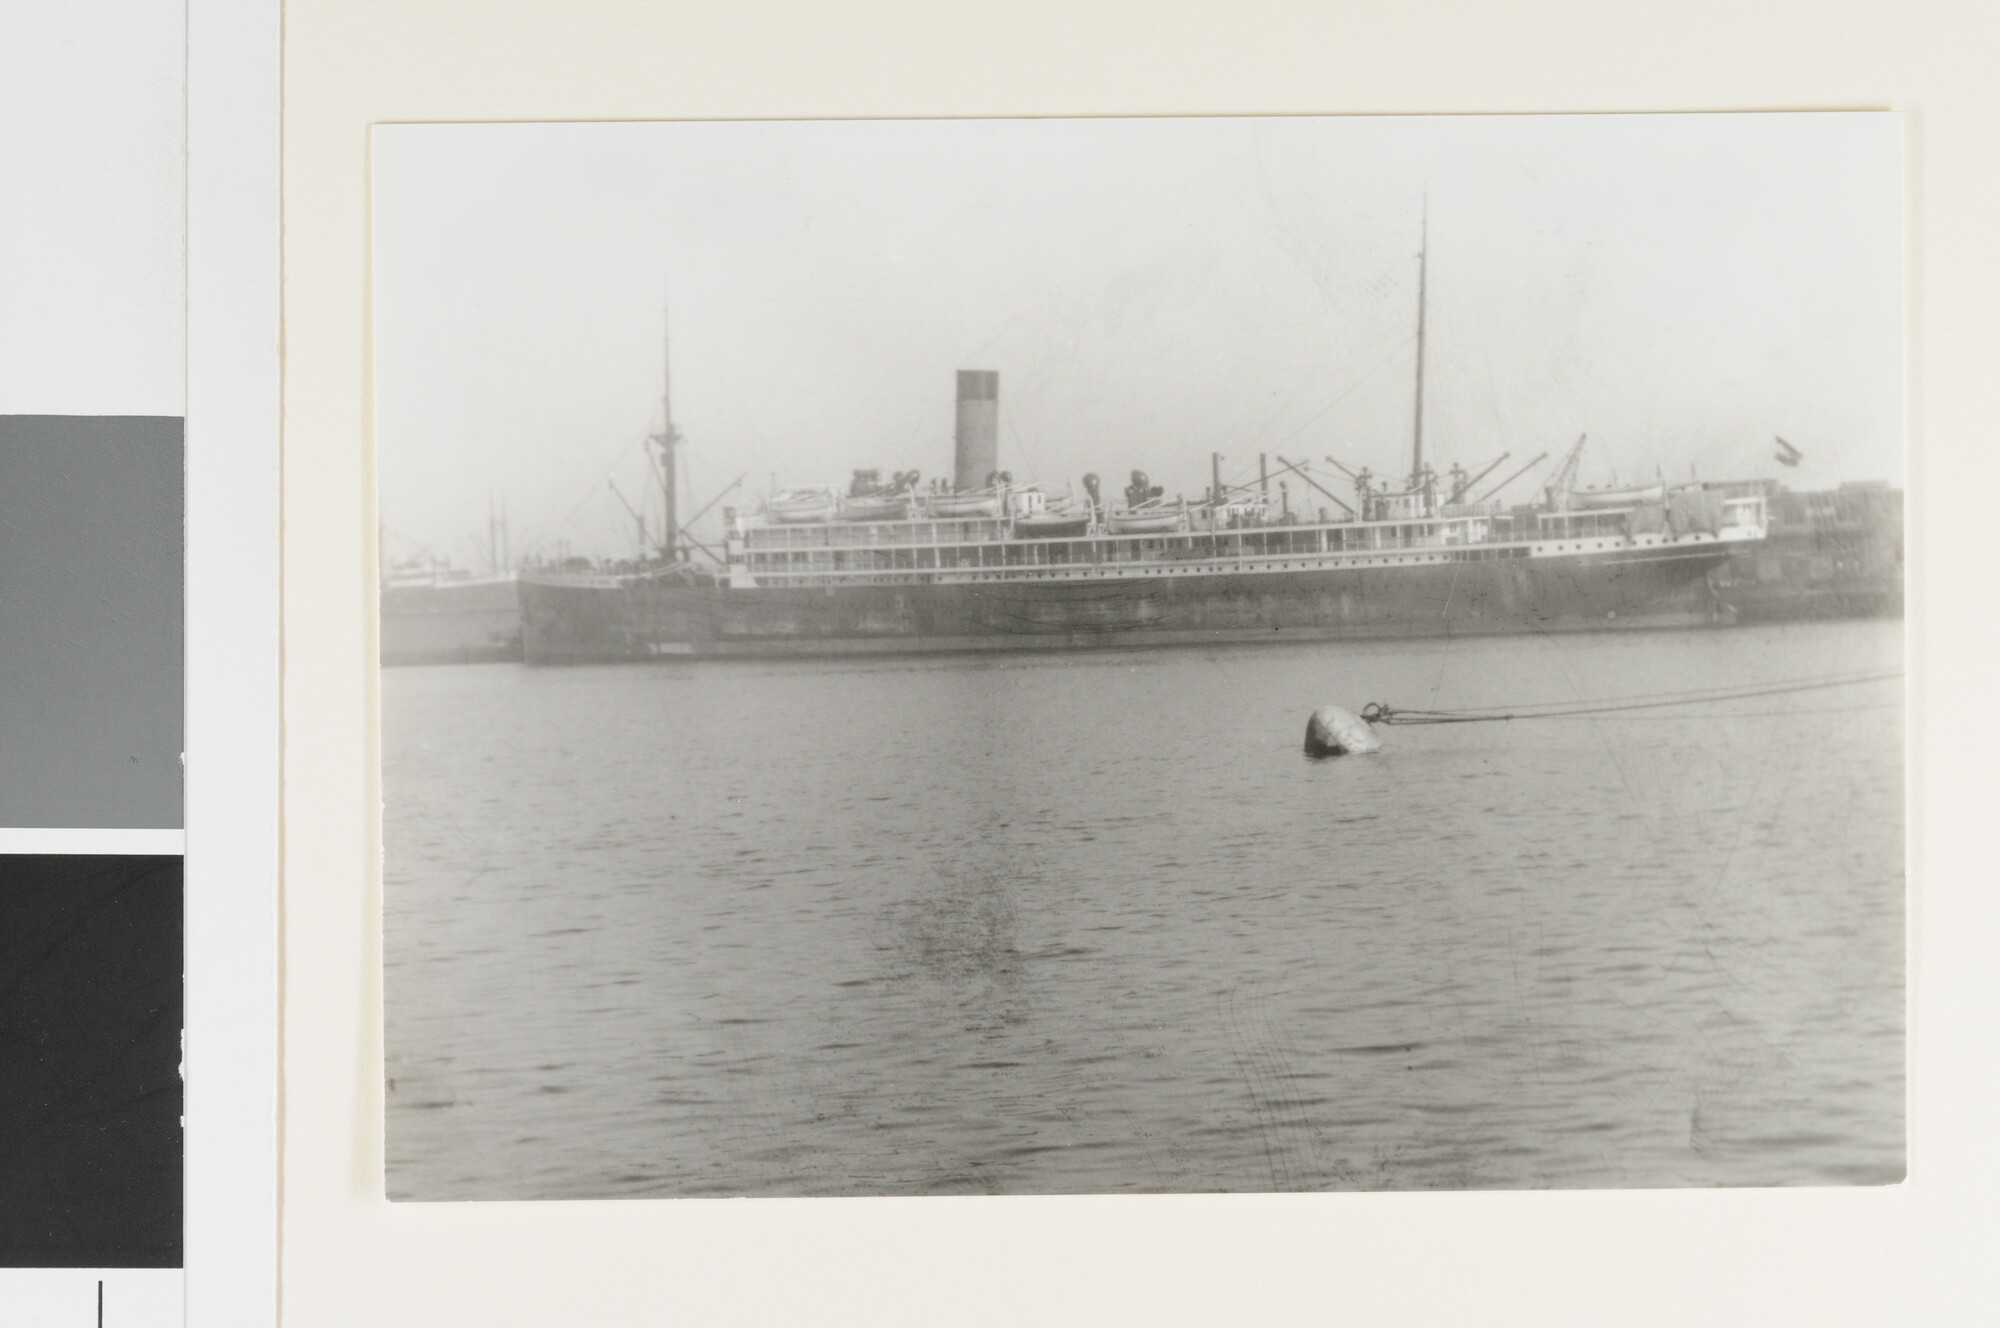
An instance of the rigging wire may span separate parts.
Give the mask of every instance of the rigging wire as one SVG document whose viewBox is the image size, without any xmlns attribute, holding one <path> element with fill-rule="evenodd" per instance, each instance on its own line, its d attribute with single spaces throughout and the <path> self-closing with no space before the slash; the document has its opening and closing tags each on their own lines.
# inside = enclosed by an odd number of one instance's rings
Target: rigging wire
<svg viewBox="0 0 2000 1328">
<path fill-rule="evenodd" d="M 1781 710 L 1747 711 L 1721 711 L 1674 715 L 1625 715 L 1615 722 L 1668 722 L 1681 723 L 1691 719 L 1735 719 L 1840 714 L 1896 709 L 1901 707 L 1901 701 L 1887 701 L 1844 706 L 1816 707 Z M 1562 720 L 1600 719 L 1595 715 L 1579 715 L 1555 714 L 1540 717 Z"/>
<path fill-rule="evenodd" d="M 1027 464 L 1027 474 L 1032 478 L 1032 482 L 1044 482 L 1053 483 L 1053 479 L 1045 479 L 1035 458 L 1029 448 L 1026 440 L 1010 417 L 1007 421 L 1007 427 L 1017 449 Z"/>
<path fill-rule="evenodd" d="M 1578 717 L 1785 695 L 1886 681 L 1903 677 L 1901 669 L 1845 675 L 1744 687 L 1653 694 L 1624 698 L 1606 698 L 1594 702 L 1534 703 L 1503 711 L 1451 711 L 1396 708 L 1372 701 L 1361 712 L 1362 719 L 1378 724 L 1447 724 Z"/>
<path fill-rule="evenodd" d="M 1291 432 L 1277 442 L 1277 447 L 1286 445 L 1315 423 L 1336 405 L 1344 400 L 1400 355 L 1402 351 L 1415 342 L 1417 336 L 1413 332 L 1394 347 L 1372 367 L 1362 374 Z"/>
<path fill-rule="evenodd" d="M 605 485 L 620 467 L 629 463 L 635 444 L 629 440 L 620 443 L 615 453 L 589 486 L 579 491 L 579 495 L 559 519 L 552 521 L 526 522 L 518 538 L 520 549 L 545 547 L 560 540 L 553 532 L 571 528 L 578 513 L 593 500 L 601 500 Z M 649 430 L 637 439 L 636 448 L 643 454 L 648 454 L 653 433 Z M 652 472 L 657 476 L 657 466 Z"/>
<path fill-rule="evenodd" d="M 1877 670 L 1856 670 L 1766 681 L 1761 683 L 1717 686 L 1603 697 L 1573 697 L 1561 701 L 1524 703 L 1510 708 L 1515 712 L 1556 707 L 1592 706 L 1642 700 L 1651 701 L 1670 698 L 1723 699 L 1745 687 L 1780 688 L 1803 684 L 1824 684 L 1839 681 L 1871 681 L 1882 677 L 1901 676 L 1900 671 Z M 1480 711 L 1431 710 L 1422 713 L 1439 714 L 1484 713 Z"/>
</svg>

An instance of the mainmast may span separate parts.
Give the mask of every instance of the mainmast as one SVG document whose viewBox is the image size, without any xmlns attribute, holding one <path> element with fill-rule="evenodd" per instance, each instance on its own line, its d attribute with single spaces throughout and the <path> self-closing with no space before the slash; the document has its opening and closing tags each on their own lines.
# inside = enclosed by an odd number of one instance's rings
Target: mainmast
<svg viewBox="0 0 2000 1328">
<path fill-rule="evenodd" d="M 670 311 L 663 311 L 663 431 L 659 438 L 661 453 L 661 481 L 664 511 L 662 552 L 666 562 L 677 562 L 680 557 L 680 528 L 677 517 L 677 450 L 681 437 L 674 423 L 671 394 Z"/>
<path fill-rule="evenodd" d="M 1413 457 L 1410 484 L 1412 492 L 1422 487 L 1423 457 L 1424 383 L 1426 339 L 1427 275 L 1427 222 L 1428 204 L 1426 191 L 1423 210 L 1422 237 L 1419 258 L 1419 302 L 1416 337 L 1416 356 Z"/>
</svg>

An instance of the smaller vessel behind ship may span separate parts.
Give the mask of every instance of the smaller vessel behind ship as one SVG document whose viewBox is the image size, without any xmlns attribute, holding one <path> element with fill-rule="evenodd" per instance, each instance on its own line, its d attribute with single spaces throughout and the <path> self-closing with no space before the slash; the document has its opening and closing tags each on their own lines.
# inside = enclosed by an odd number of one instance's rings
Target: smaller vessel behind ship
<svg viewBox="0 0 2000 1328">
<path fill-rule="evenodd" d="M 1722 494 L 1761 497 L 1770 513 L 1768 538 L 1755 547 L 1742 548 L 1716 576 L 1717 592 L 1743 622 L 1902 616 L 1904 605 L 1903 494 L 1883 481 L 1848 482 L 1830 490 L 1794 491 L 1770 479 L 1711 485 Z"/>
<path fill-rule="evenodd" d="M 517 578 L 512 572 L 482 576 L 418 564 L 391 569 L 381 588 L 379 657 L 384 667 L 432 664 L 503 662 L 522 659 L 522 604 Z"/>
<path fill-rule="evenodd" d="M 504 508 L 490 508 L 481 557 L 488 567 L 484 574 L 451 566 L 449 561 L 426 552 L 392 561 L 387 554 L 387 532 L 380 535 L 379 629 L 378 660 L 385 667 L 416 665 L 519 661 L 523 656 L 522 601 L 517 575 L 510 569 L 509 530 Z"/>
</svg>

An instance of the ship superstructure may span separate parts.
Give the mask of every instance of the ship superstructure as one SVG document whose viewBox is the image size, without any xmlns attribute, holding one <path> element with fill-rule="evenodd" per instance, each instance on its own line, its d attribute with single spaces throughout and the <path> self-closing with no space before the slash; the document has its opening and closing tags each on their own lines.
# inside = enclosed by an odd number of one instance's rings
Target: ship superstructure
<svg viewBox="0 0 2000 1328">
<path fill-rule="evenodd" d="M 1273 521 L 1262 511 L 1239 504 L 1174 510 L 1170 528 L 1142 534 L 1117 534 L 1114 514 L 1083 518 L 1085 531 L 1068 539 L 1043 536 L 1030 523 L 1039 510 L 1038 493 L 1007 494 L 1008 515 L 972 518 L 918 516 L 899 520 L 784 522 L 730 511 L 726 516 L 726 564 L 713 576 L 716 587 L 744 591 L 855 586 L 973 586 L 1006 583 L 1180 578 L 1210 574 L 1253 576 L 1288 572 L 1361 571 L 1516 560 L 1568 563 L 1585 554 L 1627 563 L 1693 561 L 1708 564 L 1728 555 L 1726 544 L 1763 538 L 1763 499 L 1753 495 L 1712 502 L 1659 500 L 1644 506 L 1554 511 L 1504 508 L 1498 503 L 1447 506 L 1435 514 L 1343 521 Z"/>
</svg>

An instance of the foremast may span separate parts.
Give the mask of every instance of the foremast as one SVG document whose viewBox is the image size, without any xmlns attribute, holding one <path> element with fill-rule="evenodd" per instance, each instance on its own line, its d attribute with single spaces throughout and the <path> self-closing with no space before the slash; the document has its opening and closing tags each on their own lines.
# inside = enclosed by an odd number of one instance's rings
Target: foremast
<svg viewBox="0 0 2000 1328">
<path fill-rule="evenodd" d="M 679 446 L 683 439 L 674 421 L 671 394 L 671 337 L 670 310 L 663 309 L 663 430 L 654 440 L 659 449 L 659 471 L 664 511 L 661 552 L 663 560 L 670 564 L 680 562 L 684 554 L 678 515 L 677 475 Z"/>
<path fill-rule="evenodd" d="M 1413 432 L 1413 456 L 1409 482 L 1410 491 L 1421 495 L 1426 516 L 1430 514 L 1432 478 L 1426 475 L 1423 456 L 1426 347 L 1427 297 L 1428 202 L 1426 190 L 1422 216 L 1419 258 L 1419 301 L 1417 314 Z"/>
</svg>

